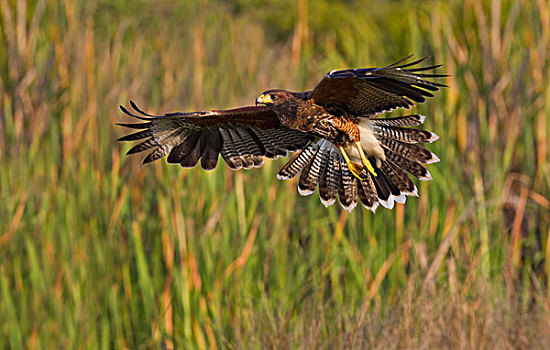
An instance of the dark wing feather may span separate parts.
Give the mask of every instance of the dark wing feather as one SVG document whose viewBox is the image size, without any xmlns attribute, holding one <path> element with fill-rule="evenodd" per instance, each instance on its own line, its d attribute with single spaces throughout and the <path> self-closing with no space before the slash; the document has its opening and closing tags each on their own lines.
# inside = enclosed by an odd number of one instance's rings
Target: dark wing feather
<svg viewBox="0 0 550 350">
<path fill-rule="evenodd" d="M 178 163 L 184 167 L 193 167 L 200 161 L 202 168 L 209 170 L 215 169 L 220 154 L 232 169 L 257 167 L 263 165 L 263 157 L 276 158 L 301 149 L 311 140 L 312 136 L 301 132 L 289 129 L 281 124 L 275 114 L 269 107 L 261 106 L 253 106 L 227 110 L 220 110 L 186 113 L 172 113 L 161 116 L 155 116 L 142 111 L 132 101 L 130 103 L 135 113 L 121 106 L 121 110 L 127 115 L 146 121 L 142 123 L 130 124 L 117 124 L 131 129 L 141 130 L 122 137 L 118 141 L 126 141 L 145 140 L 129 150 L 128 154 L 151 150 L 144 160 L 145 164 L 168 155 L 168 163 Z"/>
<path fill-rule="evenodd" d="M 355 114 L 361 116 L 372 116 L 379 113 L 399 108 L 411 108 L 415 102 L 420 103 L 424 102 L 426 97 L 434 97 L 429 91 L 438 91 L 440 87 L 445 87 L 446 85 L 428 80 L 434 78 L 444 77 L 447 75 L 419 73 L 428 70 L 437 69 L 440 65 L 424 67 L 407 68 L 423 62 L 427 57 L 407 64 L 398 65 L 412 56 L 383 68 L 368 68 L 341 70 L 329 72 L 310 94 L 314 102 L 327 108 Z"/>
</svg>

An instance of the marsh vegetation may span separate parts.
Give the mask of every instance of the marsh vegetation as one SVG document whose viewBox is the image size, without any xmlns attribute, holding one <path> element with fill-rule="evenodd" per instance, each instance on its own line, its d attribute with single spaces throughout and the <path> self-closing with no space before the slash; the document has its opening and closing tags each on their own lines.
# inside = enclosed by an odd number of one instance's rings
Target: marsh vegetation
<svg viewBox="0 0 550 350">
<path fill-rule="evenodd" d="M 23 348 L 217 348 L 516 348 L 537 348 L 550 343 L 550 243 L 550 25 L 548 0 L 434 1 L 259 1 L 90 1 L 0 0 L 0 191 L 0 347 Z M 375 215 L 359 207 L 349 214 L 337 205 L 325 209 L 318 199 L 298 196 L 295 181 L 281 182 L 274 178 L 283 160 L 269 161 L 260 169 L 233 172 L 223 165 L 210 172 L 167 165 L 164 161 L 142 167 L 139 157 L 124 157 L 129 147 L 115 141 L 123 132 L 113 124 L 123 118 L 117 107 L 132 98 L 145 110 L 157 113 L 250 105 L 261 91 L 276 87 L 297 91 L 309 89 L 330 69 L 381 66 L 411 54 L 432 56 L 430 63 L 443 63 L 449 87 L 413 110 L 427 116 L 425 127 L 442 137 L 428 147 L 442 159 L 430 168 L 434 181 L 417 183 L 421 195 L 390 211 L 380 208 Z"/>
</svg>

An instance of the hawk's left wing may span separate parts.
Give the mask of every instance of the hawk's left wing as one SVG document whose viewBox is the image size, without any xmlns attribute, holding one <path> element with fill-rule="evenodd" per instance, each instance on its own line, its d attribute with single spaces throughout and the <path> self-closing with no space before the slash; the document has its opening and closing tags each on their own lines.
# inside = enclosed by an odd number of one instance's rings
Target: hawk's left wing
<svg viewBox="0 0 550 350">
<path fill-rule="evenodd" d="M 367 68 L 330 71 L 317 86 L 311 92 L 311 98 L 319 105 L 352 113 L 359 116 L 372 116 L 382 112 L 400 108 L 409 108 L 414 106 L 414 102 L 423 103 L 426 97 L 433 97 L 432 91 L 438 91 L 440 87 L 446 87 L 446 85 L 428 80 L 432 78 L 444 77 L 448 75 L 423 73 L 421 72 L 437 69 L 440 65 L 421 67 L 411 67 L 426 60 L 427 57 L 410 63 L 398 65 L 411 57 L 412 55 L 402 60 L 382 68 Z"/>
<path fill-rule="evenodd" d="M 288 150 L 292 152 L 301 149 L 312 139 L 311 135 L 287 128 L 280 123 L 276 115 L 268 106 L 254 106 L 225 110 L 217 110 L 187 113 L 173 113 L 160 116 L 151 115 L 142 111 L 131 100 L 130 104 L 137 113 L 132 113 L 122 106 L 119 107 L 126 114 L 145 122 L 132 124 L 120 123 L 116 125 L 142 130 L 135 133 L 121 137 L 119 141 L 145 140 L 131 148 L 126 154 L 131 154 L 151 150 L 149 154 L 144 158 L 143 163 L 151 162 L 168 155 L 167 162 L 178 163 L 184 167 L 194 167 L 200 159 L 203 170 L 211 170 L 216 167 L 219 154 L 233 170 L 263 166 L 263 157 L 274 158 L 287 155 Z"/>
</svg>

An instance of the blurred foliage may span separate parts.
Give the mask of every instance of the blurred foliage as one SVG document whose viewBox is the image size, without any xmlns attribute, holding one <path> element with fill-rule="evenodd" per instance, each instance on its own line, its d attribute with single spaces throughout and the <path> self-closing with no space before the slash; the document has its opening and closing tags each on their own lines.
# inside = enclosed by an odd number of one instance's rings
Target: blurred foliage
<svg viewBox="0 0 550 350">
<path fill-rule="evenodd" d="M 188 348 L 287 348 L 542 347 L 550 341 L 548 325 L 550 255 L 550 141 L 550 29 L 548 0 L 374 1 L 241 0 L 237 1 L 92 1 L 0 0 L 0 245 L 0 347 L 5 348 L 132 348 L 143 347 Z M 113 125 L 122 118 L 116 107 L 132 99 L 145 109 L 158 112 L 232 107 L 251 103 L 260 91 L 275 87 L 299 90 L 311 88 L 330 69 L 386 65 L 412 53 L 444 65 L 450 87 L 413 111 L 427 115 L 426 127 L 442 136 L 431 148 L 443 161 L 429 167 L 435 180 L 419 184 L 420 196 L 390 211 L 381 209 L 374 215 L 359 207 L 349 214 L 336 205 L 325 209 L 316 197 L 302 198 L 297 194 L 295 181 L 277 182 L 274 175 L 284 160 L 266 162 L 262 169 L 234 173 L 222 165 L 212 172 L 168 166 L 164 161 L 142 168 L 139 157 L 124 157 L 127 146 L 114 141 L 122 133 Z"/>
</svg>

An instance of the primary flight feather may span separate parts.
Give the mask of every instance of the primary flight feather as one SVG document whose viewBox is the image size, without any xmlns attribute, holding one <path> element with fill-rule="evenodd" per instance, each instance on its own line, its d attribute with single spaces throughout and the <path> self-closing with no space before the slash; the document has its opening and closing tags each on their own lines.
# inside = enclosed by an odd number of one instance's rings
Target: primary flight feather
<svg viewBox="0 0 550 350">
<path fill-rule="evenodd" d="M 437 156 L 420 145 L 438 140 L 438 135 L 415 127 L 424 123 L 424 115 L 410 115 L 391 118 L 372 118 L 378 114 L 398 108 L 410 108 L 446 85 L 429 80 L 447 75 L 424 73 L 435 69 L 441 65 L 417 67 L 427 58 L 404 64 L 409 57 L 383 68 L 368 68 L 330 71 L 313 90 L 299 93 L 282 90 L 267 90 L 256 99 L 256 105 L 234 109 L 184 113 L 174 113 L 158 116 L 145 113 L 130 101 L 134 113 L 120 105 L 122 112 L 143 121 L 135 124 L 118 123 L 122 126 L 140 131 L 121 137 L 119 141 L 143 140 L 128 151 L 128 154 L 151 150 L 142 162 L 148 163 L 166 156 L 169 163 L 177 163 L 184 167 L 195 167 L 199 160 L 203 169 L 212 171 L 216 166 L 220 155 L 231 169 L 261 167 L 265 157 L 273 159 L 287 156 L 288 152 L 296 152 L 277 174 L 278 179 L 291 179 L 299 174 L 298 190 L 301 195 L 311 195 L 318 186 L 321 202 L 326 206 L 331 205 L 338 199 L 345 210 L 352 211 L 358 200 L 367 208 L 374 212 L 380 203 L 391 210 L 395 202 L 404 203 L 408 195 L 418 196 L 417 190 L 408 173 L 421 180 L 431 180 L 431 175 L 423 165 L 439 161 Z"/>
</svg>

